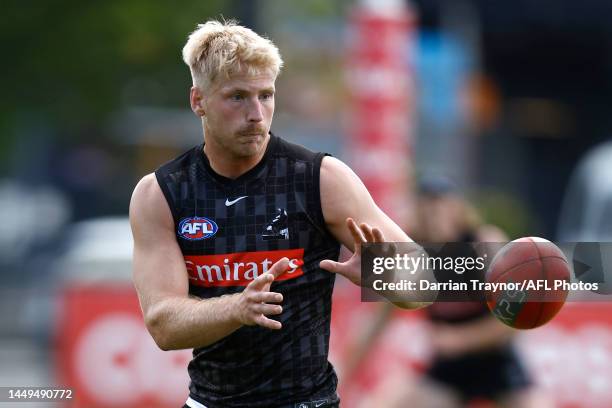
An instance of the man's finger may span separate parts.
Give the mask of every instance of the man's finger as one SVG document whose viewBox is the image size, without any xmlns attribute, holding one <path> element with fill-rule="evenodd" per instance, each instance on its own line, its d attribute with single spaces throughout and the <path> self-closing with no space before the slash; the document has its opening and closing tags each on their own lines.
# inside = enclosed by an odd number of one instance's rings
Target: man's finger
<svg viewBox="0 0 612 408">
<path fill-rule="evenodd" d="M 367 242 L 360 229 L 356 222 L 351 218 L 347 218 L 347 225 L 355 243 L 354 250 L 353 252 L 359 254 L 361 250 L 361 244 Z"/>
<path fill-rule="evenodd" d="M 282 294 L 274 292 L 255 292 L 250 298 L 253 302 L 262 303 L 279 303 L 283 301 L 283 297 Z"/>
<path fill-rule="evenodd" d="M 351 234 L 356 242 L 360 242 L 361 243 L 366 242 L 366 240 L 361 230 L 355 221 L 351 218 L 347 218 L 347 225 Z"/>
<path fill-rule="evenodd" d="M 274 280 L 274 276 L 270 273 L 264 273 L 258 277 L 248 284 L 247 288 L 250 288 L 256 290 L 261 290 L 267 285 L 265 284 L 269 284 Z"/>
<path fill-rule="evenodd" d="M 386 242 L 385 238 L 381 230 L 373 226 L 372 231 L 374 241 L 372 242 L 382 244 L 377 248 L 381 256 L 392 257 L 397 253 L 397 248 L 395 243 L 390 242 Z"/>
<path fill-rule="evenodd" d="M 374 237 L 372 229 L 369 225 L 365 223 L 361 223 L 360 225 L 360 229 L 364 236 L 367 242 L 374 242 Z"/>
<path fill-rule="evenodd" d="M 293 267 L 290 263 L 289 259 L 287 257 L 283 257 L 278 261 L 274 264 L 272 266 L 268 271 L 267 273 L 272 274 L 275 280 L 277 278 L 287 271 Z M 300 266 L 298 265 L 292 265 L 295 266 Z M 296 262 L 298 261 L 293 261 Z"/>
<path fill-rule="evenodd" d="M 260 326 L 270 329 L 274 330 L 278 330 L 282 328 L 282 324 L 279 322 L 268 318 L 263 315 L 260 315 L 254 319 L 255 323 Z"/>
<path fill-rule="evenodd" d="M 385 239 L 383 234 L 381 230 L 375 227 L 372 230 L 374 241 L 372 242 L 379 243 L 385 242 Z"/>
<path fill-rule="evenodd" d="M 343 263 L 341 263 L 329 260 L 324 260 L 319 263 L 321 268 L 329 272 L 339 274 L 348 279 L 352 282 L 358 285 L 361 285 L 361 279 L 359 270 L 355 270 L 355 262 L 351 265 L 348 261 Z"/>
<path fill-rule="evenodd" d="M 253 304 L 252 309 L 253 311 L 258 314 L 269 315 L 277 315 L 281 314 L 283 310 L 282 306 L 278 305 L 268 304 L 263 303 Z"/>
<path fill-rule="evenodd" d="M 340 271 L 341 269 L 341 263 L 335 261 L 329 260 L 324 260 L 320 262 L 319 267 L 329 272 L 336 273 Z"/>
</svg>

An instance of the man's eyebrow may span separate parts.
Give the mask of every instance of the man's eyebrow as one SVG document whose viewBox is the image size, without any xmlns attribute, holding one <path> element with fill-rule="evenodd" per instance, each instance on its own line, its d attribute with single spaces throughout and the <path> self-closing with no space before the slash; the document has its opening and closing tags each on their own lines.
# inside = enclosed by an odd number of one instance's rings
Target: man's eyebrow
<svg viewBox="0 0 612 408">
<path fill-rule="evenodd" d="M 223 93 L 250 93 L 251 91 L 245 88 L 239 87 L 230 87 L 232 88 L 227 88 L 222 90 Z M 275 88 L 273 87 L 268 87 L 255 91 L 258 93 L 273 93 L 275 92 Z"/>
<path fill-rule="evenodd" d="M 238 92 L 239 93 L 244 93 L 249 91 L 239 87 L 226 87 L 221 89 L 221 92 L 226 93 L 234 93 Z"/>
</svg>

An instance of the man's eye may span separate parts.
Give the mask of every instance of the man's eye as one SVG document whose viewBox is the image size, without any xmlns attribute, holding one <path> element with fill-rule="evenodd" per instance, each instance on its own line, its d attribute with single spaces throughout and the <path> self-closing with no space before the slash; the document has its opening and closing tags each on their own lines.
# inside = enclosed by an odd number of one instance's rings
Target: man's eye
<svg viewBox="0 0 612 408">
<path fill-rule="evenodd" d="M 231 99 L 235 101 L 239 101 L 243 99 L 243 95 L 241 94 L 235 94 L 231 96 Z"/>
<path fill-rule="evenodd" d="M 273 94 L 271 93 L 266 93 L 261 95 L 261 99 L 266 100 L 271 99 L 273 98 Z"/>
</svg>

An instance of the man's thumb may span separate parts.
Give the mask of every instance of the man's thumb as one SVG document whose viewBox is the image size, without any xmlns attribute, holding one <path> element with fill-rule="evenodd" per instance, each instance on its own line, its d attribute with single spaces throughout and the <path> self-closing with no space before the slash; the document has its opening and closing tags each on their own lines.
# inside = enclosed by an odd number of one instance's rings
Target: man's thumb
<svg viewBox="0 0 612 408">
<path fill-rule="evenodd" d="M 319 267 L 329 272 L 335 273 L 339 272 L 339 263 L 331 260 L 324 260 L 320 262 Z"/>
</svg>

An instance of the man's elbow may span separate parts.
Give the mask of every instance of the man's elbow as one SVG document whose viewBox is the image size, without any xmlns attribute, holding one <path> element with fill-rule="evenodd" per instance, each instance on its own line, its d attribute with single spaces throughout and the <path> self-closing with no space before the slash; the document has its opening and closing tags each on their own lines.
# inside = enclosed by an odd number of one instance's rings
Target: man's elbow
<svg viewBox="0 0 612 408">
<path fill-rule="evenodd" d="M 154 334 L 150 331 L 151 334 L 156 344 L 160 350 L 165 351 L 170 351 L 178 349 L 179 348 L 173 347 L 173 346 L 170 340 L 165 335 L 161 334 Z"/>
<path fill-rule="evenodd" d="M 173 346 L 172 341 L 166 322 L 167 321 L 162 310 L 157 309 L 145 314 L 145 326 L 156 344 L 162 351 L 169 351 L 175 349 Z"/>
</svg>

